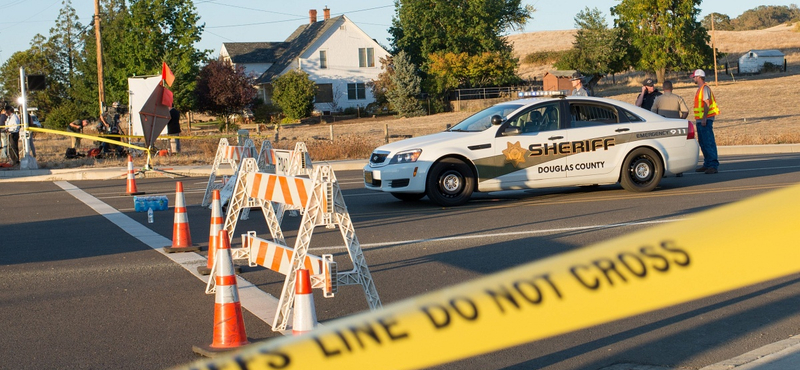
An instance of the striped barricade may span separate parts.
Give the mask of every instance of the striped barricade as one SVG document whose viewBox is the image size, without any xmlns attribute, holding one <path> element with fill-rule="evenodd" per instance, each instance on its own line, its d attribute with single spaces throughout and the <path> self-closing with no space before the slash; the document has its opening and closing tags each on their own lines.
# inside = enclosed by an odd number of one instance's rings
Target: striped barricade
<svg viewBox="0 0 800 370">
<path fill-rule="evenodd" d="M 361 285 L 370 309 L 381 308 L 381 302 L 359 243 L 340 188 L 331 167 L 327 165 L 315 167 L 310 178 L 259 172 L 255 158 L 247 158 L 242 162 L 240 175 L 237 179 L 234 193 L 229 206 L 224 227 L 230 235 L 234 232 L 238 216 L 247 199 L 258 200 L 272 238 L 271 242 L 260 240 L 256 244 L 254 231 L 240 250 L 234 252 L 234 258 L 245 258 L 249 261 L 284 274 L 285 280 L 272 329 L 278 331 L 286 329 L 294 297 L 294 282 L 297 270 L 304 268 L 314 271 L 315 276 L 330 274 L 330 279 L 318 278 L 315 287 L 322 288 L 326 291 L 326 296 L 333 296 L 336 286 Z M 339 227 L 353 267 L 351 271 L 341 272 L 335 271 L 335 264 L 325 262 L 326 256 L 322 257 L 322 266 L 314 266 L 321 258 L 307 254 L 315 226 Z M 302 212 L 302 218 L 294 248 L 287 247 L 276 209 L 285 209 L 273 205 L 296 207 Z M 323 272 L 317 273 L 321 267 Z"/>
</svg>

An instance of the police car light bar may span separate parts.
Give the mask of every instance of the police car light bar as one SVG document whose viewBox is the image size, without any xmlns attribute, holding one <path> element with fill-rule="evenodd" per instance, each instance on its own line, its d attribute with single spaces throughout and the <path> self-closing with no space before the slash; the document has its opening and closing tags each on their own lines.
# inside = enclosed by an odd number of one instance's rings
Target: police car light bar
<svg viewBox="0 0 800 370">
<path fill-rule="evenodd" d="M 553 90 L 551 91 L 534 91 L 518 92 L 518 97 L 541 97 L 545 96 L 556 97 L 563 97 L 567 96 L 567 91 L 563 90 Z"/>
</svg>

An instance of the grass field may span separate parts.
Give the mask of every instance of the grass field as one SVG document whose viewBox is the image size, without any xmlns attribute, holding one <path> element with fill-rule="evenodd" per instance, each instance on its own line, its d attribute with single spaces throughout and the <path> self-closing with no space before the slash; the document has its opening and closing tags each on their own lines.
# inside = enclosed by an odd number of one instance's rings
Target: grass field
<svg viewBox="0 0 800 370">
<path fill-rule="evenodd" d="M 714 123 L 718 145 L 738 145 L 800 143 L 800 107 L 797 102 L 800 91 L 800 33 L 794 31 L 788 26 L 778 26 L 767 30 L 749 31 L 717 31 L 717 41 L 720 50 L 736 58 L 747 50 L 779 48 L 786 54 L 789 66 L 787 72 L 742 76 L 719 75 L 717 83 L 712 75 L 708 79 L 722 112 Z M 276 148 L 292 149 L 295 142 L 302 141 L 306 143 L 314 161 L 367 158 L 374 148 L 384 143 L 387 132 L 392 142 L 408 136 L 418 136 L 444 130 L 448 124 L 455 124 L 473 112 L 453 112 L 413 118 L 378 117 L 338 121 L 334 124 L 305 124 L 284 126 L 279 133 L 280 140 L 273 143 Z M 126 158 L 95 159 L 89 158 L 65 160 L 64 153 L 69 144 L 69 138 L 56 135 L 37 134 L 35 141 L 39 168 L 57 168 L 87 166 L 125 166 Z M 201 130 L 192 130 L 193 137 L 182 140 L 183 153 L 179 156 L 153 157 L 153 166 L 191 165 L 207 165 L 212 163 L 220 136 L 211 125 Z M 538 32 L 509 36 L 515 47 L 515 55 L 520 56 L 534 51 L 563 50 L 570 47 L 575 30 Z M 597 95 L 631 103 L 635 101 L 645 75 L 639 72 L 629 72 L 616 75 L 613 82 L 604 80 L 596 91 Z M 690 104 L 696 88 L 685 73 L 673 73 L 666 76 L 676 84 L 675 93 L 680 95 Z M 552 66 L 528 66 L 522 65 L 519 73 L 538 73 L 538 79 Z M 260 136 L 250 127 L 252 136 L 259 147 L 264 139 L 274 140 L 274 130 L 263 131 Z M 137 167 L 145 163 L 145 157 L 136 157 L 135 162 Z M 89 140 L 84 140 L 84 152 L 93 145 Z M 159 142 L 158 148 L 166 148 L 166 143 Z"/>
</svg>

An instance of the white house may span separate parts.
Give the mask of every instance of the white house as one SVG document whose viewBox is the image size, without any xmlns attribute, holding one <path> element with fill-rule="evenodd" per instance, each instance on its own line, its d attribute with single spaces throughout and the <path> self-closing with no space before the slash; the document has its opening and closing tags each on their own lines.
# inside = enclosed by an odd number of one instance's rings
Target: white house
<svg viewBox="0 0 800 370">
<path fill-rule="evenodd" d="M 269 86 L 274 79 L 294 69 L 299 69 L 308 74 L 311 80 L 317 83 L 318 91 L 315 101 L 315 109 L 322 112 L 339 111 L 349 107 L 364 107 L 375 100 L 367 83 L 376 79 L 381 72 L 380 58 L 385 58 L 390 54 L 344 15 L 330 18 L 330 9 L 325 7 L 323 20 L 317 21 L 317 10 L 309 10 L 309 23 L 298 27 L 284 42 L 230 43 L 223 43 L 219 56 L 235 65 L 242 65 L 246 72 L 258 76 L 256 80 L 263 102 L 271 103 Z"/>
<path fill-rule="evenodd" d="M 743 55 L 739 59 L 739 73 L 759 73 L 762 69 L 765 63 L 769 62 L 774 65 L 782 67 L 784 64 L 784 54 L 778 50 L 774 49 L 769 49 L 767 50 L 751 50 Z"/>
</svg>

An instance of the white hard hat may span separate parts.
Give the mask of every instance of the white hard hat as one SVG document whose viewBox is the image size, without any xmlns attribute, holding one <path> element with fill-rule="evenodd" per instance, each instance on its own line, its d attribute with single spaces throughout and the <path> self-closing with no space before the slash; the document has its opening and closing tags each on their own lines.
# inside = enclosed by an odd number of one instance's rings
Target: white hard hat
<svg viewBox="0 0 800 370">
<path fill-rule="evenodd" d="M 696 77 L 704 77 L 706 76 L 705 73 L 702 69 L 698 69 L 696 70 L 695 70 L 691 77 L 693 78 Z"/>
</svg>

